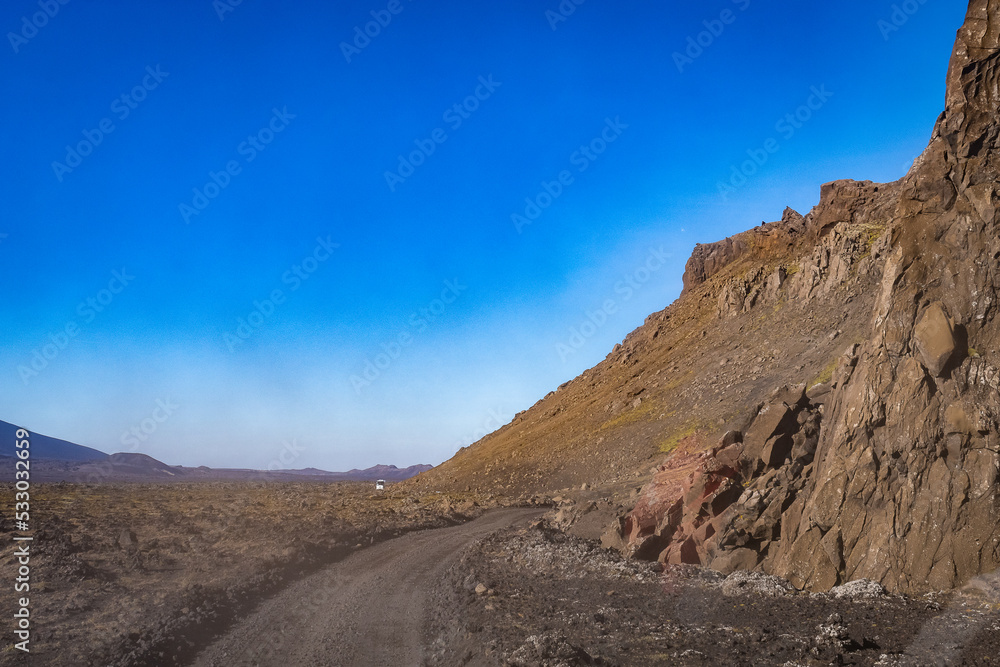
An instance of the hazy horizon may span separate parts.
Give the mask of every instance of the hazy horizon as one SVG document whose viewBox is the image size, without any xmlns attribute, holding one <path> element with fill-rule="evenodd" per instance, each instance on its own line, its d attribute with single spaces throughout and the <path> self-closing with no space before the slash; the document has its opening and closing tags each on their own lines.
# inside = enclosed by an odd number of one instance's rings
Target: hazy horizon
<svg viewBox="0 0 1000 667">
<path fill-rule="evenodd" d="M 282 5 L 148 2 L 140 6 L 16 1 L 5 12 L 3 209 L 0 224 L 3 329 L 0 333 L 0 419 L 105 452 L 136 451 L 175 465 L 263 469 L 292 442 L 301 453 L 289 467 L 334 470 L 441 462 L 605 357 L 617 342 L 680 295 L 682 270 L 692 248 L 779 218 L 786 205 L 805 213 L 818 202 L 820 184 L 840 178 L 898 180 L 925 146 L 944 103 L 945 66 L 967 5 L 954 0 L 922 5 L 910 16 L 892 2 L 785 8 L 744 0 L 677 7 L 566 1 L 482 6 L 413 0 Z M 748 178 L 732 177 L 749 160 L 757 160 Z"/>
</svg>

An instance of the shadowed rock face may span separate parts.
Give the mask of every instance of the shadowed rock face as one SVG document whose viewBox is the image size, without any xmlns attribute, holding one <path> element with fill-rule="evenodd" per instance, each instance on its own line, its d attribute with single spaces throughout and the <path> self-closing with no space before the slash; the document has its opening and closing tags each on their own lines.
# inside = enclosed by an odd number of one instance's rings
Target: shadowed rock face
<svg viewBox="0 0 1000 667">
<path fill-rule="evenodd" d="M 881 581 L 893 590 L 917 591 L 952 587 L 1000 564 L 1000 497 L 997 483 L 1000 412 L 1000 371 L 973 351 L 977 347 L 994 351 L 1000 340 L 997 318 L 1000 246 L 996 211 L 998 86 L 1000 82 L 1000 1 L 974 0 L 958 37 L 948 75 L 947 105 L 928 148 L 899 186 L 899 199 L 892 225 L 892 253 L 883 270 L 882 287 L 868 340 L 859 346 L 855 367 L 844 364 L 824 416 L 814 472 L 804 493 L 783 518 L 781 539 L 765 558 L 763 568 L 811 588 L 826 588 L 843 580 L 865 578 Z"/>
<path fill-rule="evenodd" d="M 647 526 L 651 515 L 662 516 L 656 531 L 642 539 L 660 539 L 659 559 L 710 564 L 722 570 L 755 568 L 790 579 L 797 586 L 821 590 L 859 577 L 880 581 L 891 590 L 912 592 L 953 587 L 1000 565 L 1000 434 L 1000 371 L 993 364 L 1000 340 L 996 306 L 1000 292 L 1000 230 L 997 223 L 998 151 L 997 111 L 1000 100 L 1000 0 L 973 0 L 957 40 L 948 75 L 947 104 L 927 149 L 904 179 L 888 186 L 839 182 L 825 187 L 820 205 L 805 219 L 808 230 L 817 240 L 875 208 L 887 216 L 885 259 L 867 267 L 879 286 L 868 334 L 840 360 L 829 387 L 818 387 L 823 396 L 793 404 L 775 399 L 763 407 L 746 430 L 741 496 L 728 508 L 707 513 L 715 530 L 692 537 L 672 524 L 671 515 L 684 514 L 672 506 L 660 513 L 641 507 Z M 700 259 L 726 256 L 728 244 L 712 252 L 701 251 L 691 285 L 719 265 Z M 702 471 L 692 476 L 687 489 L 702 487 L 711 476 Z"/>
<path fill-rule="evenodd" d="M 928 149 L 902 184 L 894 232 L 895 253 L 885 269 L 881 307 L 873 316 L 871 340 L 862 346 L 856 368 L 836 392 L 818 455 L 820 462 L 801 520 L 772 559 L 773 569 L 808 585 L 821 586 L 840 574 L 879 580 L 894 589 L 948 588 L 981 572 L 994 570 L 1000 561 L 1000 519 L 997 481 L 1000 411 L 997 369 L 969 351 L 977 346 L 993 350 L 1000 339 L 996 318 L 1000 279 L 996 268 L 1000 252 L 996 215 L 998 42 L 1000 31 L 1000 1 L 973 1 L 955 48 L 948 76 L 947 106 Z M 841 549 L 823 549 L 822 543 L 840 543 Z"/>
</svg>

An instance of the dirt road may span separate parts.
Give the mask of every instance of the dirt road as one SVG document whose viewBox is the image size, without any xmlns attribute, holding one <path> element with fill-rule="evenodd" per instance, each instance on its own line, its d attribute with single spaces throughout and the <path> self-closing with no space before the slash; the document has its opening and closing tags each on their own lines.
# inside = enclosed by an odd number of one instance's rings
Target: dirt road
<svg viewBox="0 0 1000 667">
<path fill-rule="evenodd" d="M 539 515 L 539 510 L 514 509 L 493 511 L 468 524 L 410 534 L 361 551 L 293 585 L 270 600 L 199 655 L 193 664 L 197 667 L 230 667 L 243 665 L 294 667 L 299 665 L 362 667 L 368 665 L 412 666 L 421 664 L 426 607 L 432 590 L 464 547 L 492 532 Z"/>
</svg>

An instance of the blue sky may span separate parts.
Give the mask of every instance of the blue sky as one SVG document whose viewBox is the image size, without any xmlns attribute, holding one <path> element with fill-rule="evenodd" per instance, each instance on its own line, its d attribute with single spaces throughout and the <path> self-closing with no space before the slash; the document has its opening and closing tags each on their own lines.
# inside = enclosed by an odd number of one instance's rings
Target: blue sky
<svg viewBox="0 0 1000 667">
<path fill-rule="evenodd" d="M 677 297 L 690 248 L 778 218 L 786 204 L 806 213 L 817 201 L 820 183 L 840 178 L 896 180 L 925 146 L 943 103 L 945 66 L 966 5 L 956 0 L 785 5 L 749 0 L 720 0 L 695 4 L 619 2 L 534 2 L 478 3 L 424 0 L 269 3 L 260 0 L 132 3 L 14 0 L 0 13 L 3 159 L 0 174 L 0 419 L 108 451 L 139 451 L 173 464 L 264 468 L 296 451 L 291 467 L 351 468 L 383 463 L 437 463 L 600 360 L 629 332 Z M 719 186 L 754 155 L 753 174 L 723 196 Z"/>
</svg>

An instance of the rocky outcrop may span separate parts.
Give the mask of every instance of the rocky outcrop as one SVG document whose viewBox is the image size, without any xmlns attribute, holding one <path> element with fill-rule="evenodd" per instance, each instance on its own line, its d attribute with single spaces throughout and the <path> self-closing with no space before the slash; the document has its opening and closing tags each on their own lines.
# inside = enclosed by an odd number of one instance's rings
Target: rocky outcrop
<svg viewBox="0 0 1000 667">
<path fill-rule="evenodd" d="M 863 577 L 894 591 L 916 592 L 954 587 L 1000 565 L 1000 378 L 998 367 L 1000 275 L 1000 227 L 997 213 L 1000 149 L 996 111 L 1000 102 L 1000 0 L 972 0 L 949 67 L 946 106 L 929 145 L 904 180 L 887 185 L 841 181 L 824 186 L 820 203 L 803 221 L 804 233 L 815 242 L 813 253 L 770 267 L 766 255 L 741 255 L 749 270 L 720 284 L 716 298 L 716 316 L 733 317 L 771 301 L 816 299 L 836 288 L 871 278 L 877 292 L 866 335 L 851 343 L 829 382 L 810 388 L 783 389 L 758 410 L 745 431 L 738 462 L 732 463 L 732 450 L 714 450 L 672 500 L 650 486 L 646 493 L 659 504 L 641 503 L 628 521 L 639 556 L 656 549 L 659 560 L 707 563 L 722 570 L 754 569 L 786 578 L 798 587 L 820 590 Z M 703 285 L 733 253 L 725 246 L 695 253 L 686 285 Z M 723 468 L 740 473 L 728 478 L 726 496 L 703 495 Z M 687 501 L 701 502 L 688 512 Z"/>
<path fill-rule="evenodd" d="M 778 388 L 756 411 L 743 432 L 730 431 L 715 448 L 696 455 L 675 457 L 662 466 L 635 509 L 625 518 L 623 535 L 633 547 L 632 555 L 673 564 L 709 564 L 725 573 L 756 567 L 773 542 L 780 538 L 782 516 L 809 478 L 819 437 L 822 405 L 830 390 L 828 385 L 818 385 L 807 393 L 805 385 Z"/>
<path fill-rule="evenodd" d="M 626 518 L 624 532 L 634 546 L 633 556 L 650 559 L 658 557 L 664 562 L 674 564 L 703 562 L 701 555 L 724 524 L 719 521 L 727 508 L 739 497 L 742 490 L 740 465 L 743 448 L 740 443 L 732 443 L 695 455 L 688 466 L 667 465 L 660 468 L 655 485 L 661 495 L 670 485 L 669 480 L 677 480 L 676 491 L 669 499 L 669 507 L 662 513 L 656 510 L 664 496 L 648 495 Z"/>
<path fill-rule="evenodd" d="M 810 255 L 784 260 L 779 263 L 759 264 L 723 282 L 716 299 L 716 317 L 723 319 L 750 312 L 753 308 L 763 305 L 777 306 L 786 301 L 806 303 L 820 297 L 829 297 L 854 276 L 870 274 L 884 257 L 890 241 L 886 233 L 888 216 L 882 210 L 856 217 L 862 222 L 842 222 L 827 231 L 814 247 Z M 809 223 L 815 216 L 815 211 L 805 219 Z"/>
<path fill-rule="evenodd" d="M 754 257 L 759 259 L 764 256 L 777 256 L 795 245 L 808 229 L 809 224 L 803 216 L 793 209 L 786 208 L 780 221 L 769 223 L 762 223 L 759 227 L 715 243 L 696 245 L 686 265 L 683 281 L 685 293 L 706 282 L 740 259 L 744 255 L 752 251 Z"/>
<path fill-rule="evenodd" d="M 683 282 L 685 292 L 703 283 L 727 265 L 739 258 L 747 249 L 747 245 L 738 237 L 731 237 L 717 243 L 696 245 L 686 265 Z"/>
</svg>

